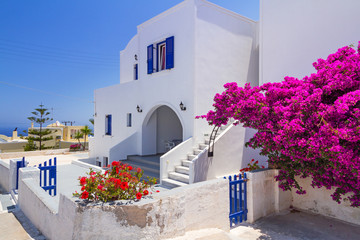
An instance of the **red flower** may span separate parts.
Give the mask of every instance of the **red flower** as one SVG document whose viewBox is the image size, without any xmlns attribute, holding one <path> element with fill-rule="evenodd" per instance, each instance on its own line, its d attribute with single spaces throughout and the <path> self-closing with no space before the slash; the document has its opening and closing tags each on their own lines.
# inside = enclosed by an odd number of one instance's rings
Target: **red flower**
<svg viewBox="0 0 360 240">
<path fill-rule="evenodd" d="M 108 171 L 105 171 L 104 175 L 107 175 L 108 173 Z"/>
<path fill-rule="evenodd" d="M 156 190 L 156 192 L 161 192 L 158 190 Z"/>
<path fill-rule="evenodd" d="M 263 169 L 266 167 L 262 166 Z"/>
<path fill-rule="evenodd" d="M 140 173 L 142 171 L 141 168 L 137 168 L 137 172 Z"/>
<path fill-rule="evenodd" d="M 85 190 L 85 186 L 82 186 L 81 191 L 84 191 Z"/>
<path fill-rule="evenodd" d="M 128 166 L 128 170 L 131 171 L 133 169 L 132 166 Z"/>
<path fill-rule="evenodd" d="M 103 190 L 103 186 L 102 185 L 98 185 L 98 187 L 97 188 L 102 191 Z"/>
<path fill-rule="evenodd" d="M 136 195 L 136 197 L 139 201 L 141 199 L 142 195 L 139 191 Z"/>
<path fill-rule="evenodd" d="M 121 185 L 120 186 L 122 190 L 124 190 L 128 189 L 128 183 L 126 182 L 121 182 Z"/>
<path fill-rule="evenodd" d="M 92 176 L 96 174 L 96 172 L 91 172 L 90 175 Z"/>
<path fill-rule="evenodd" d="M 144 190 L 143 192 L 144 196 L 148 195 L 149 194 L 148 190 Z"/>
<path fill-rule="evenodd" d="M 80 185 L 82 185 L 82 186 L 86 184 L 86 180 L 87 178 L 86 177 L 82 177 L 80 180 Z"/>
<path fill-rule="evenodd" d="M 86 191 L 84 191 L 81 196 L 82 199 L 87 199 L 89 197 L 89 193 Z"/>
<path fill-rule="evenodd" d="M 119 163 L 120 162 L 114 161 L 112 162 L 112 166 L 117 166 Z"/>
</svg>

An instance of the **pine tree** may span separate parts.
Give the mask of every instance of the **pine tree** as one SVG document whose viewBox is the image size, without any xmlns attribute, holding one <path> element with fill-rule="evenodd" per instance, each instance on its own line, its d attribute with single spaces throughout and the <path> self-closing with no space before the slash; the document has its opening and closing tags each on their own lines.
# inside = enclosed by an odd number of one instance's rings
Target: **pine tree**
<svg viewBox="0 0 360 240">
<path fill-rule="evenodd" d="M 48 129 L 43 129 L 43 125 L 47 122 L 52 120 L 52 118 L 46 117 L 51 113 L 47 111 L 49 109 L 43 108 L 45 106 L 41 104 L 41 105 L 38 106 L 41 108 L 37 108 L 32 112 L 33 116 L 27 118 L 31 121 L 35 123 L 39 124 L 39 129 L 29 129 L 28 133 L 29 135 L 27 138 L 29 142 L 31 141 L 35 142 L 39 142 L 39 150 L 45 149 L 46 148 L 50 148 L 44 146 L 43 142 L 53 139 L 53 137 L 51 136 L 46 136 L 52 133 L 52 131 Z"/>
</svg>

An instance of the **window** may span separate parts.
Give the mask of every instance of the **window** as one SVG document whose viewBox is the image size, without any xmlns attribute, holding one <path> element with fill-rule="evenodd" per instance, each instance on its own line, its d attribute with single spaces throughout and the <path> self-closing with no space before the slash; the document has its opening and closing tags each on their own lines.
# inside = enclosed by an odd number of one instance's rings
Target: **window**
<svg viewBox="0 0 360 240">
<path fill-rule="evenodd" d="M 111 135 L 112 133 L 112 115 L 106 115 L 105 124 L 105 135 Z"/>
<path fill-rule="evenodd" d="M 131 127 L 132 125 L 132 114 L 131 113 L 127 113 L 127 127 Z"/>
<path fill-rule="evenodd" d="M 138 80 L 138 64 L 134 64 L 134 80 Z"/>
<path fill-rule="evenodd" d="M 152 74 L 155 70 L 155 72 L 162 71 L 162 70 L 174 68 L 174 36 L 168 38 L 164 41 L 159 42 L 155 44 L 152 44 L 147 47 L 147 60 L 148 74 Z M 156 60 L 154 64 L 154 62 L 154 55 Z"/>
</svg>

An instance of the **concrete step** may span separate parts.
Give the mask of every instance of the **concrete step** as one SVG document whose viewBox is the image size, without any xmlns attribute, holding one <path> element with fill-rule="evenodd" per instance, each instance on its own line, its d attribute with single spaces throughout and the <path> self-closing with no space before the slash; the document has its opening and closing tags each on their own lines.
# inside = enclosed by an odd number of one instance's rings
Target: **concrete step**
<svg viewBox="0 0 360 240">
<path fill-rule="evenodd" d="M 189 175 L 189 168 L 184 166 L 176 166 L 175 168 L 175 172 L 184 174 Z"/>
<path fill-rule="evenodd" d="M 189 166 L 191 162 L 192 161 L 187 160 L 183 159 L 185 160 L 182 160 L 182 166 L 189 167 Z"/>
<path fill-rule="evenodd" d="M 189 154 L 188 154 L 187 158 L 189 159 L 187 160 L 191 160 L 190 161 L 194 159 L 196 156 L 197 155 Z"/>
<path fill-rule="evenodd" d="M 200 154 L 203 150 L 201 149 L 194 149 L 193 151 L 194 155 L 196 155 Z"/>
<path fill-rule="evenodd" d="M 170 179 L 163 179 L 162 181 L 162 185 L 166 186 L 167 187 L 174 188 L 183 186 L 187 186 L 188 184 L 174 180 Z"/>
<path fill-rule="evenodd" d="M 187 175 L 175 172 L 169 172 L 168 175 L 169 179 L 170 179 L 182 182 L 183 183 L 189 184 L 189 176 Z"/>
<path fill-rule="evenodd" d="M 202 143 L 200 144 L 199 145 L 199 149 L 203 150 L 204 149 L 209 145 Z"/>
</svg>

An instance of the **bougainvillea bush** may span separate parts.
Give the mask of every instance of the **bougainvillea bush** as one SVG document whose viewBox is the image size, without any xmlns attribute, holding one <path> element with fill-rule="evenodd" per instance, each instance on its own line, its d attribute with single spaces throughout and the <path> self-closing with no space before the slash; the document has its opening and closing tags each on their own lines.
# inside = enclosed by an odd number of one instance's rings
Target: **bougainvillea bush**
<svg viewBox="0 0 360 240">
<path fill-rule="evenodd" d="M 140 200 L 144 196 L 151 194 L 151 186 L 156 183 L 156 179 L 148 177 L 147 181 L 141 179 L 144 171 L 139 168 L 133 170 L 132 166 L 127 165 L 120 162 L 114 161 L 110 169 L 103 174 L 100 171 L 96 172 L 91 169 L 87 176 L 79 177 L 79 181 L 81 188 L 81 193 L 75 192 L 73 195 L 82 199 L 86 199 L 92 201 L 102 201 L 104 202 L 118 200 Z"/>
<path fill-rule="evenodd" d="M 209 124 L 218 126 L 226 124 L 230 118 L 237 120 L 245 127 L 256 129 L 257 133 L 248 141 L 247 146 L 260 149 L 262 154 L 268 157 L 269 164 L 281 168 L 280 173 L 276 178 L 283 190 L 289 190 L 295 186 L 297 193 L 304 194 L 305 192 L 295 179 L 295 176 L 305 177 L 312 176 L 312 187 L 334 188 L 333 199 L 339 203 L 344 199 L 348 199 L 353 207 L 360 207 L 360 127 L 359 123 L 360 119 L 360 41 L 357 51 L 348 46 L 341 48 L 335 53 L 330 55 L 325 59 L 318 59 L 313 65 L 317 72 L 301 79 L 286 77 L 281 83 L 266 83 L 261 86 L 252 87 L 248 84 L 241 88 L 235 83 L 226 83 L 223 94 L 216 94 L 213 105 L 216 109 L 201 117 L 206 118 Z"/>
</svg>

